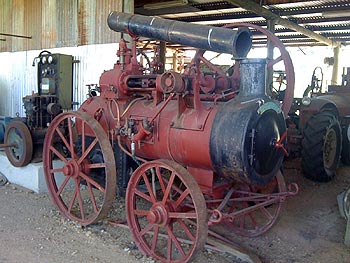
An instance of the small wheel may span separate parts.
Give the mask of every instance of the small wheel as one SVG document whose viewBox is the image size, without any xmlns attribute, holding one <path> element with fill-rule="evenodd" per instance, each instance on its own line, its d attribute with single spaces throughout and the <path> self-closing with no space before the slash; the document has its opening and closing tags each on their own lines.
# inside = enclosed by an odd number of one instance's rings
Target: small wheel
<svg viewBox="0 0 350 263">
<path fill-rule="evenodd" d="M 6 184 L 8 181 L 6 177 L 3 173 L 0 172 L 0 186 L 2 186 L 6 185 Z"/>
<path fill-rule="evenodd" d="M 341 145 L 342 141 L 341 130 L 339 122 L 333 114 L 329 112 L 321 112 L 312 116 L 307 123 L 303 134 L 304 136 L 302 142 L 302 159 L 301 164 L 304 176 L 309 179 L 320 182 L 326 182 L 331 180 L 335 176 L 336 168 L 338 167 L 341 151 Z"/>
<path fill-rule="evenodd" d="M 33 153 L 33 143 L 32 139 L 31 134 L 26 124 L 18 120 L 14 120 L 9 123 L 6 128 L 5 132 L 4 143 L 14 145 L 6 148 L 5 151 L 8 159 L 13 166 L 18 167 L 22 167 L 27 165 L 31 161 Z"/>
<path fill-rule="evenodd" d="M 106 134 L 101 125 L 92 117 L 86 113 L 77 111 L 78 112 L 66 112 L 59 115 L 53 120 L 48 129 L 45 138 L 43 152 L 43 160 L 45 176 L 49 192 L 53 201 L 63 215 L 68 218 L 78 222 L 82 225 L 87 225 L 96 222 L 106 216 L 114 200 L 116 184 L 116 169 L 113 151 Z M 58 146 L 56 146 L 62 144 L 66 150 L 65 154 L 60 152 Z M 54 162 L 57 157 L 62 162 Z"/>
<path fill-rule="evenodd" d="M 198 185 L 189 172 L 182 166 L 172 161 L 164 160 L 159 160 L 145 163 L 135 170 L 129 181 L 126 196 L 126 201 L 127 221 L 136 244 L 144 253 L 162 262 L 188 262 L 196 253 L 202 249 L 205 244 L 207 236 L 207 212 L 204 197 Z M 190 243 L 185 244 L 185 240 L 189 240 Z"/>
<path fill-rule="evenodd" d="M 251 237 L 259 236 L 269 230 L 274 224 L 280 213 L 282 205 L 282 200 L 280 199 L 274 203 L 259 207 L 241 215 L 225 220 L 224 223 L 235 233 L 242 236 Z M 254 195 L 254 193 L 265 194 L 279 193 L 287 191 L 283 175 L 279 169 L 276 175 L 270 183 L 264 186 L 255 186 L 244 184 L 238 184 L 236 190 L 240 192 L 233 193 L 232 198 L 241 198 L 246 199 Z M 267 198 L 262 198 L 258 202 L 251 198 L 249 201 L 232 201 L 230 205 L 229 204 L 224 212 L 233 213 L 244 209 L 248 209 L 253 206 L 268 200 Z M 250 196 L 249 192 L 252 193 Z"/>
</svg>

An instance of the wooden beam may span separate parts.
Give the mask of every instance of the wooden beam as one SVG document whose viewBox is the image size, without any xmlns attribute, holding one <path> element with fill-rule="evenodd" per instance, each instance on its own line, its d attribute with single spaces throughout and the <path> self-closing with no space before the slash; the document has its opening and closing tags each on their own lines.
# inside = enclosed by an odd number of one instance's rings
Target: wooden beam
<svg viewBox="0 0 350 263">
<path fill-rule="evenodd" d="M 267 20 L 274 20 L 276 24 L 278 24 L 296 31 L 309 37 L 327 45 L 333 47 L 341 46 L 341 43 L 330 39 L 318 34 L 299 25 L 286 19 L 282 18 L 276 14 L 275 14 L 251 0 L 226 0 L 230 3 L 238 6 L 247 10 L 255 13 L 263 17 Z"/>
</svg>

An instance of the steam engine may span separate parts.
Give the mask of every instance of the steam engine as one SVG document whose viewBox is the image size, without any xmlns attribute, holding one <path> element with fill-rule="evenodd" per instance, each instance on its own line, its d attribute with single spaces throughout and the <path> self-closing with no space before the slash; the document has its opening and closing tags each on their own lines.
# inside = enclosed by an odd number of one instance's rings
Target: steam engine
<svg viewBox="0 0 350 263">
<path fill-rule="evenodd" d="M 99 95 L 93 94 L 81 106 L 78 111 L 62 113 L 53 120 L 45 137 L 44 152 L 44 168 L 46 179 L 53 201 L 65 216 L 86 225 L 97 221 L 107 214 L 114 199 L 116 184 L 120 195 L 126 193 L 126 205 L 128 224 L 138 246 L 145 253 L 163 262 L 186 262 L 205 245 L 208 225 L 226 222 L 234 232 L 248 236 L 255 236 L 264 232 L 272 226 L 279 212 L 281 203 L 291 193 L 287 192 L 280 170 L 285 152 L 286 126 L 281 106 L 268 97 L 265 90 L 266 59 L 245 59 L 251 47 L 251 34 L 247 27 L 241 27 L 237 30 L 197 25 L 151 17 L 113 12 L 108 17 L 108 26 L 115 31 L 130 34 L 134 39 L 131 46 L 122 38 L 117 53 L 119 59 L 112 69 L 102 73 L 98 87 Z M 191 46 L 199 49 L 194 58 L 182 73 L 170 71 L 158 72 L 151 68 L 146 71 L 138 61 L 136 41 L 138 36 Z M 204 55 L 205 50 L 232 54 L 236 60 L 231 73 L 224 71 L 207 60 Z M 178 226 L 192 242 L 188 249 L 181 248 L 175 232 Z M 60 140 L 67 150 L 66 156 L 58 151 L 53 144 Z M 68 185 L 71 180 L 76 187 L 71 197 L 67 199 L 63 192 L 72 190 Z M 80 184 L 85 184 L 90 202 L 85 204 Z M 63 162 L 60 167 L 52 165 L 56 157 Z M 253 213 L 263 211 L 262 219 L 257 219 Z M 160 242 L 163 236 L 167 236 L 165 243 Z M 210 71 L 202 71 L 203 65 Z M 63 127 L 67 127 L 64 136 Z M 63 173 L 63 179 L 57 178 Z M 250 226 L 245 225 L 251 219 Z M 101 195 L 98 199 L 96 191 Z M 169 250 L 163 253 L 164 248 Z"/>
<path fill-rule="evenodd" d="M 199 59 L 189 66 L 183 74 L 172 72 L 145 75 L 136 59 L 135 46 L 130 50 L 122 40 L 118 53 L 120 59 L 113 69 L 102 73 L 100 80 L 100 88 L 101 96 L 89 98 L 79 109 L 98 119 L 105 130 L 110 132 L 126 146 L 134 159 L 141 158 L 149 160 L 160 159 L 173 160 L 183 165 L 198 179 L 204 174 L 213 184 L 217 174 L 231 180 L 237 180 L 259 185 L 268 183 L 280 167 L 283 159 L 283 152 L 275 145 L 281 142 L 281 135 L 286 132 L 285 122 L 279 107 L 265 95 L 265 60 L 255 59 L 240 59 L 239 80 L 235 75 L 228 76 L 218 69 L 211 74 L 201 74 L 198 67 Z M 198 29 L 187 29 L 200 35 L 196 38 L 186 35 L 186 29 L 182 24 L 174 29 L 173 22 L 167 25 L 154 18 L 152 26 L 163 28 L 155 36 L 151 27 L 145 28 L 153 18 L 136 16 L 130 17 L 124 14 L 112 13 L 109 18 L 109 26 L 114 30 L 169 41 L 181 41 L 185 44 L 222 52 L 234 52 L 234 56 L 245 57 L 251 46 L 250 33 L 245 28 L 238 31 L 220 28 L 215 28 L 212 33 L 213 39 L 212 47 L 204 46 L 208 42 Z M 224 36 L 228 39 L 219 39 L 218 36 Z M 170 35 L 168 27 L 173 26 Z M 142 28 L 134 25 L 142 24 Z M 214 185 L 204 185 L 210 188 Z"/>
</svg>

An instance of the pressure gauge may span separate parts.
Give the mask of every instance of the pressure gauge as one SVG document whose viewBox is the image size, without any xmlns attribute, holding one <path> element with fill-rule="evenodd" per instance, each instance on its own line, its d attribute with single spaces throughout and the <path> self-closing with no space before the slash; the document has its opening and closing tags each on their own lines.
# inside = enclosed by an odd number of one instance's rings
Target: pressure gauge
<svg viewBox="0 0 350 263">
<path fill-rule="evenodd" d="M 41 60 L 42 65 L 43 64 L 46 64 L 47 60 L 47 57 L 45 56 L 43 56 Z"/>
<path fill-rule="evenodd" d="M 49 55 L 51 56 L 48 56 L 48 63 L 51 64 L 55 61 L 54 60 L 53 56 Z"/>
</svg>

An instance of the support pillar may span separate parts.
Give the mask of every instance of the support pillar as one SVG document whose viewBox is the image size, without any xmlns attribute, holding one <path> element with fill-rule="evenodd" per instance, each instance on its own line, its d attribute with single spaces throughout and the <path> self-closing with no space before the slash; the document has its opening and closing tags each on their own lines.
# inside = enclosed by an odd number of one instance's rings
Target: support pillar
<svg viewBox="0 0 350 263">
<path fill-rule="evenodd" d="M 338 83 L 337 79 L 338 81 L 339 67 L 339 60 L 340 46 L 338 46 L 333 49 L 334 55 L 334 63 L 332 73 L 331 85 L 337 85 Z"/>
<path fill-rule="evenodd" d="M 266 92 L 268 96 L 272 96 L 272 92 L 270 88 L 273 82 L 273 67 L 272 67 L 268 69 L 267 68 L 266 85 Z M 269 61 L 273 60 L 274 54 L 274 46 L 269 38 L 267 41 L 267 60 Z M 267 29 L 273 33 L 275 32 L 275 20 L 273 19 L 268 19 L 267 22 Z"/>
<path fill-rule="evenodd" d="M 134 14 L 134 0 L 123 0 L 122 3 L 122 12 L 127 13 Z M 127 34 L 121 33 L 121 38 L 122 38 L 128 42 L 131 43 L 132 41 L 132 39 L 129 34 Z"/>
</svg>

